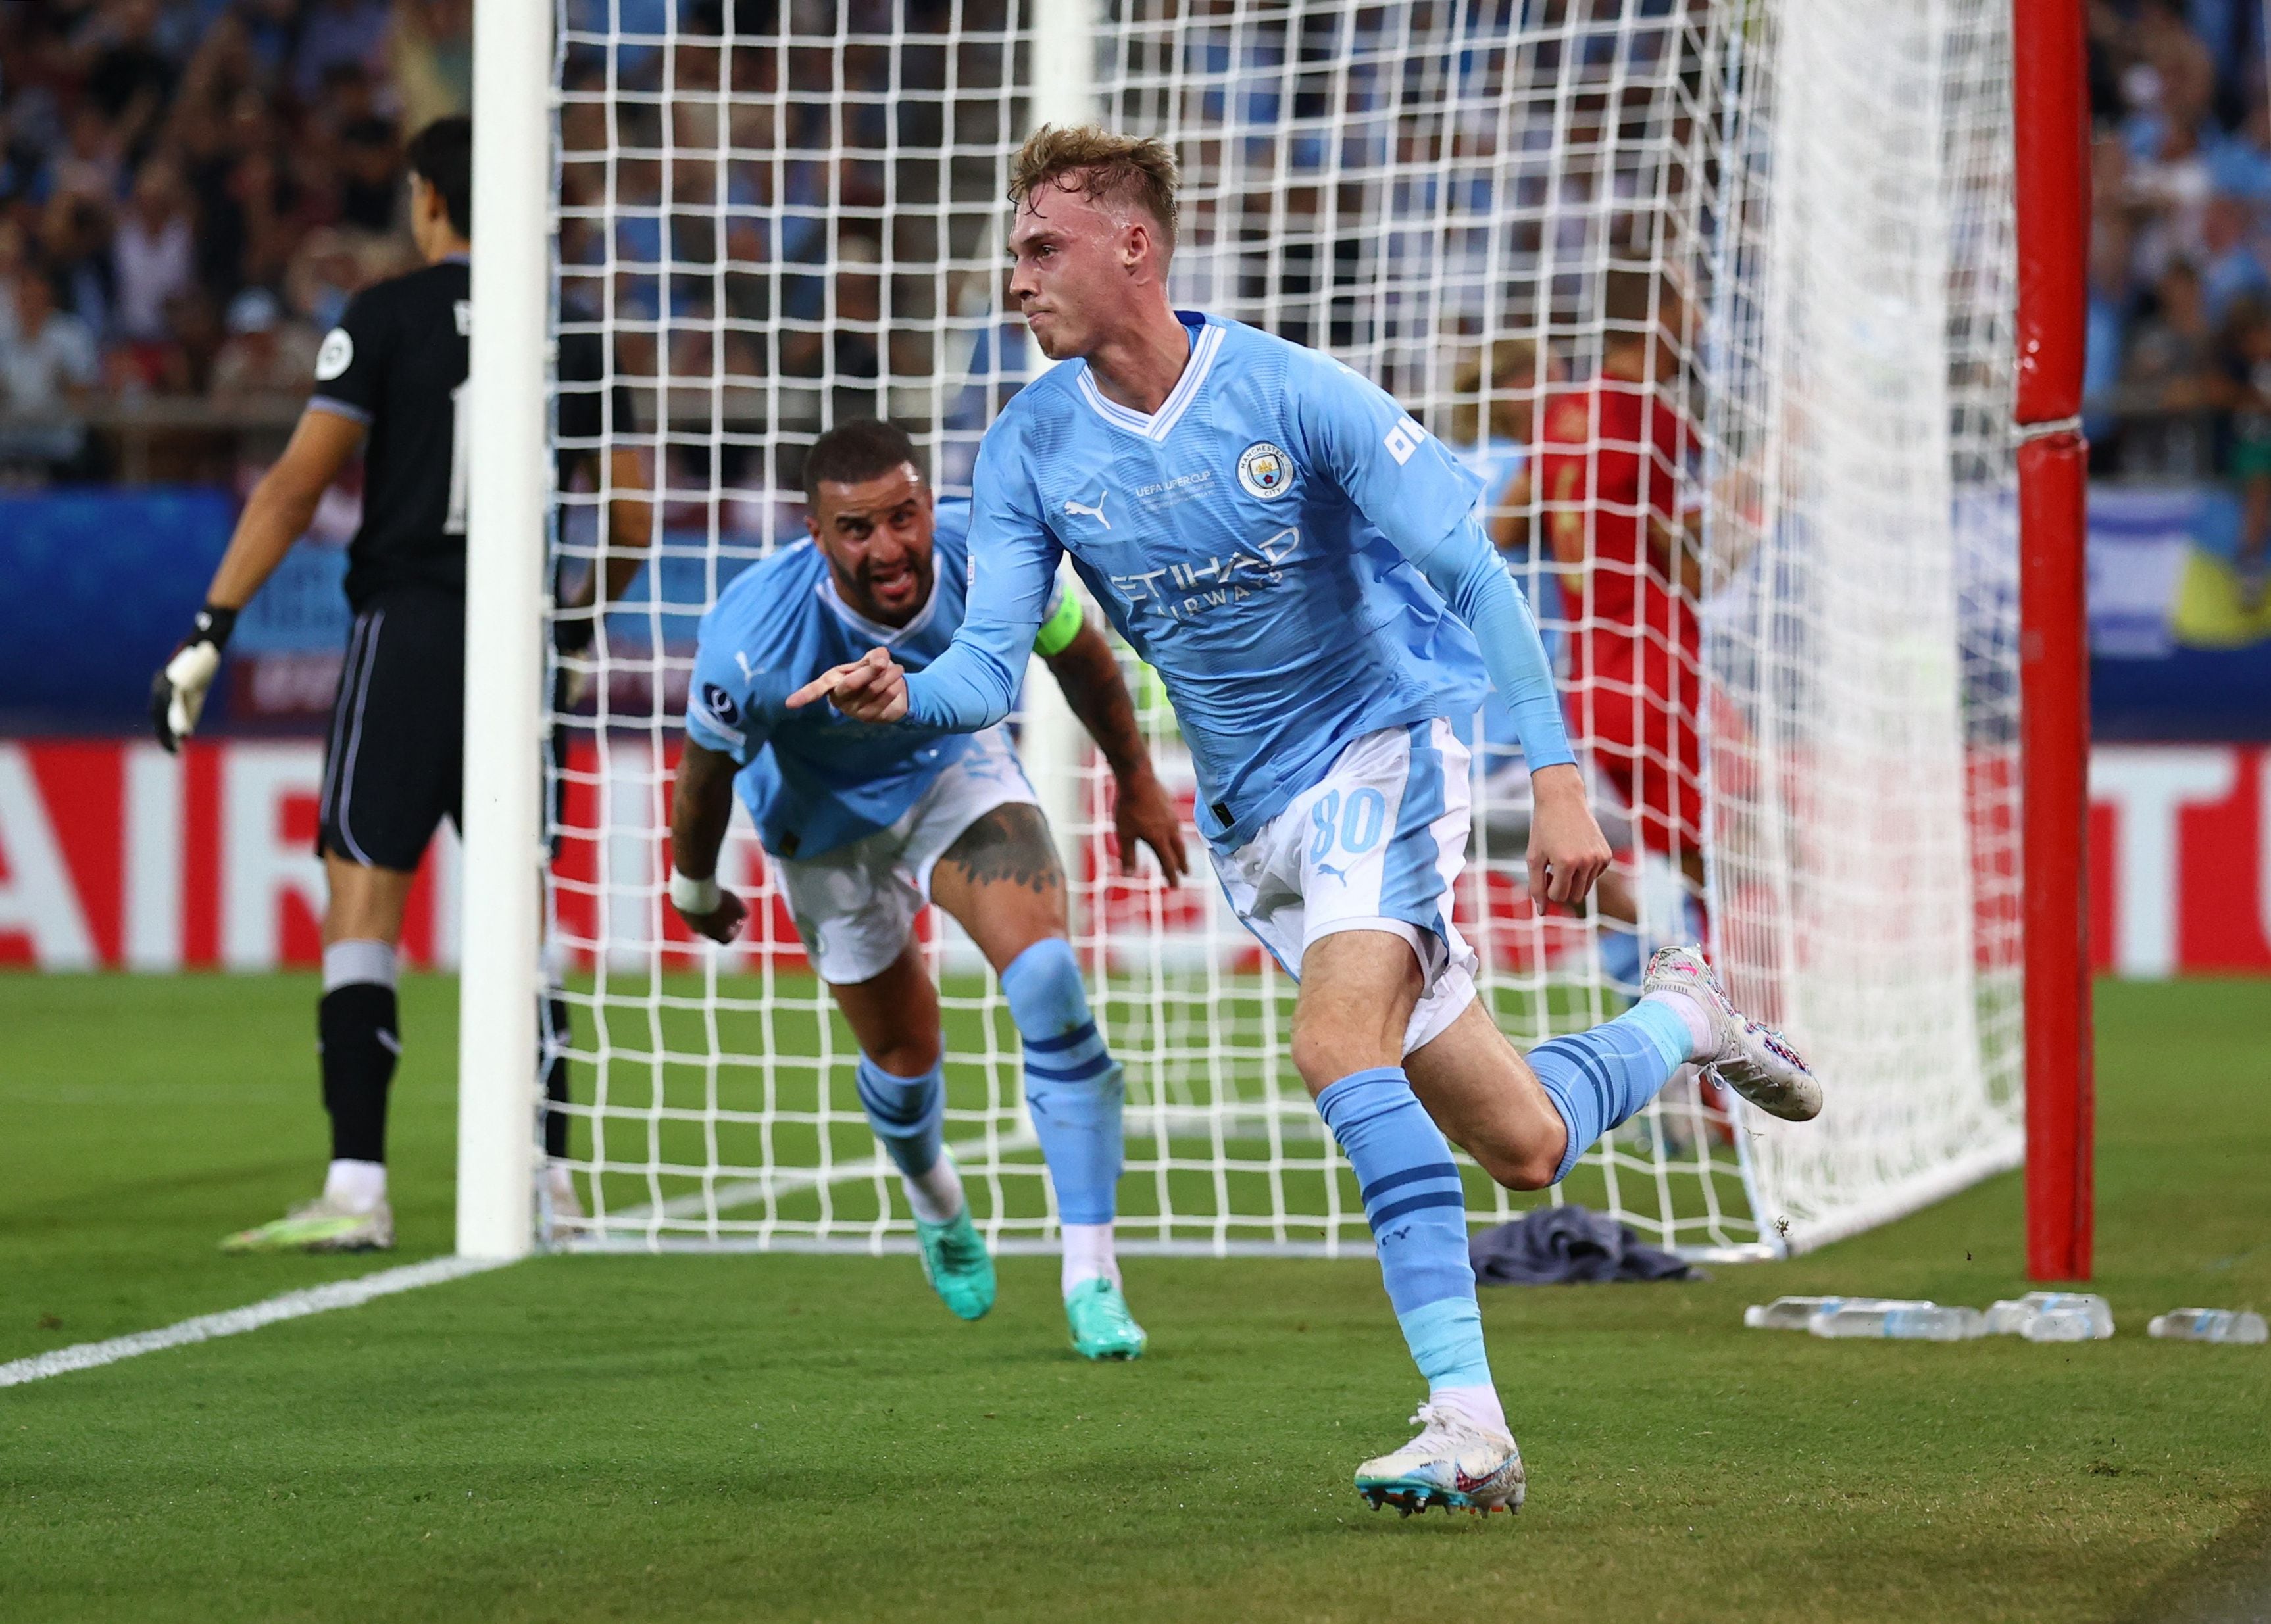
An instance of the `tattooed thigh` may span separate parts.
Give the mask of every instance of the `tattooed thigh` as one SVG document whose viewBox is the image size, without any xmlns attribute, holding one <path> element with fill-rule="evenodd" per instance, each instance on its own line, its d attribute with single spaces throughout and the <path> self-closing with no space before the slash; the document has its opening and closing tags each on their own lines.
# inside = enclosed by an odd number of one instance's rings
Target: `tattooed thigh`
<svg viewBox="0 0 2271 1624">
<path fill-rule="evenodd" d="M 1028 803 L 1002 804 L 980 816 L 957 838 L 939 860 L 941 866 L 953 868 L 963 883 L 972 887 L 1009 883 L 1041 894 L 1063 888 L 1064 880 L 1046 822 L 1038 808 Z"/>
</svg>

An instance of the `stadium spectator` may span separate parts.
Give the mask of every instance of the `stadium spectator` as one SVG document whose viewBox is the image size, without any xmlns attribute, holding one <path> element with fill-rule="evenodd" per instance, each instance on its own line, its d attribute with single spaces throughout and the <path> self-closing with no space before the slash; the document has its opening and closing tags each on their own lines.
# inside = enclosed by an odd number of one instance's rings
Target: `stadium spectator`
<svg viewBox="0 0 2271 1624">
<path fill-rule="evenodd" d="M 246 290 L 264 290 L 322 330 L 361 286 L 405 264 L 399 216 L 399 132 L 465 107 L 470 94 L 470 0 L 74 0 L 71 4 L 0 7 L 0 212 L 70 312 L 104 349 L 108 388 L 160 388 L 176 346 L 209 341 L 214 317 Z M 562 289 L 563 306 L 596 314 L 601 267 L 613 260 L 614 319 L 747 323 L 735 372 L 842 378 L 873 408 L 884 356 L 893 375 L 921 376 L 936 361 L 915 332 L 928 290 L 843 262 L 843 244 L 890 243 L 895 263 L 925 256 L 883 220 L 881 153 L 930 115 L 918 104 L 890 111 L 890 52 L 771 49 L 755 42 L 789 10 L 744 6 L 736 19 L 747 48 L 719 49 L 723 10 L 711 0 L 573 0 L 575 26 L 679 39 L 675 47 L 572 48 L 562 135 L 569 198 L 614 208 L 613 244 L 599 222 L 563 222 L 562 261 L 592 269 Z M 2227 374 L 2237 309 L 2271 294 L 2271 123 L 2260 8 L 2237 0 L 2089 0 L 2090 88 L 2098 131 L 2089 367 L 2093 458 L 2103 472 L 2165 473 L 2165 391 L 2140 403 L 2136 379 L 2165 380 L 2175 321 L 2162 310 L 2165 274 L 2181 261 L 2196 270 L 2201 292 L 2187 378 Z M 1582 97 L 1561 145 L 1588 166 L 1612 129 L 1599 98 Z M 623 333 L 626 368 L 648 370 L 689 340 Z M 889 310 L 896 332 L 823 332 L 830 310 Z M 1308 320 L 1315 268 L 1288 262 L 1285 320 Z M 727 165 L 719 186 L 685 154 L 719 147 L 778 159 Z M 2216 445 L 2237 443 L 2229 400 L 2205 401 Z M 840 128 L 828 112 L 835 88 L 872 92 Z M 619 97 L 611 114 L 594 93 L 659 91 L 666 68 L 680 101 Z M 1575 207 L 1560 221 L 1577 250 L 1603 222 Z M 680 154 L 667 185 L 646 153 L 667 141 Z M 735 96 L 721 110 L 707 92 L 726 78 Z M 205 336 L 174 332 L 169 303 Z M 1349 339 L 1319 325 L 1313 342 Z M 838 274 L 822 272 L 834 240 Z"/>
<path fill-rule="evenodd" d="M 2131 341 L 2125 380 L 2137 406 L 2178 413 L 2196 409 L 2208 403 L 2214 357 L 2214 335 L 2198 270 L 2187 260 L 2178 260 L 2164 271 L 2153 289 L 2156 306 Z"/>
<path fill-rule="evenodd" d="M 390 11 L 383 0 L 316 0 L 304 13 L 293 60 L 292 88 L 304 104 L 316 105 L 328 70 L 345 63 L 357 66 L 374 78 L 384 71 L 389 50 Z"/>
<path fill-rule="evenodd" d="M 297 399 L 304 394 L 313 373 L 318 346 L 318 336 L 307 324 L 287 320 L 276 296 L 264 288 L 249 288 L 230 303 L 225 320 L 227 336 L 213 362 L 211 388 L 215 400 L 231 403 L 279 397 Z"/>
<path fill-rule="evenodd" d="M 195 284 L 195 244 L 189 212 L 176 168 L 169 160 L 153 157 L 138 173 L 128 207 L 121 213 L 111 244 L 116 302 L 115 325 L 119 336 L 143 345 L 162 343 L 170 334 L 165 314 L 167 303 Z"/>
<path fill-rule="evenodd" d="M 2201 284 L 2208 313 L 2211 321 L 2222 321 L 2239 298 L 2260 294 L 2271 287 L 2257 242 L 2260 229 L 2245 199 L 2232 195 L 2212 195 L 2203 213 L 2201 227 Z"/>
<path fill-rule="evenodd" d="M 400 207 L 399 154 L 394 125 L 384 118 L 374 115 L 361 118 L 341 128 L 339 139 L 340 225 L 380 235 L 393 229 Z"/>
<path fill-rule="evenodd" d="M 98 109 L 127 151 L 137 151 L 161 120 L 177 76 L 176 65 L 159 48 L 155 40 L 160 12 L 153 0 L 114 0 L 99 15 L 79 53 L 86 63 L 83 86 L 92 106 Z"/>
<path fill-rule="evenodd" d="M 470 0 L 396 0 L 391 66 L 404 127 L 421 129 L 436 118 L 469 110 L 471 102 L 472 60 Z"/>
<path fill-rule="evenodd" d="M 39 248 L 46 266 L 59 292 L 63 308 L 77 315 L 98 338 L 110 331 L 115 294 L 110 245 L 112 224 L 109 210 L 86 197 L 56 197 L 43 217 Z"/>
<path fill-rule="evenodd" d="M 2241 532 L 2234 562 L 2244 604 L 2251 608 L 2261 603 L 2271 583 L 2271 305 L 2257 298 L 2240 302 L 2226 322 L 2227 385 L 2234 406 L 2227 470 L 2237 488 L 2242 508 Z"/>
<path fill-rule="evenodd" d="M 51 160 L 47 183 L 51 198 L 86 197 L 105 207 L 115 201 L 123 189 L 123 166 L 122 146 L 115 126 L 95 102 L 90 101 L 78 106 L 70 115 L 66 147 Z"/>
<path fill-rule="evenodd" d="M 0 396 L 4 396 L 5 422 L 0 428 L 0 463 L 40 465 L 50 471 L 60 471 L 82 458 L 86 430 L 78 418 L 101 372 L 94 336 L 77 317 L 56 308 L 47 277 L 34 269 L 20 269 L 11 280 L 9 330 L 0 339 Z"/>
</svg>

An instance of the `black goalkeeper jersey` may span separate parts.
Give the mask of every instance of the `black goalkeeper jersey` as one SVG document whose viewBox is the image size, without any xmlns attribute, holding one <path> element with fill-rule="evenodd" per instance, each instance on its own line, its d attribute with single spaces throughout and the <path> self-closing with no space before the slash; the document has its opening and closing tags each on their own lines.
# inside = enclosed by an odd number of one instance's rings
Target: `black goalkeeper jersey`
<svg viewBox="0 0 2271 1624">
<path fill-rule="evenodd" d="M 350 548 L 346 593 L 358 613 L 381 593 L 404 587 L 428 587 L 463 593 L 465 577 L 465 537 L 473 424 L 458 409 L 465 400 L 471 326 L 470 268 L 464 257 L 454 257 L 373 286 L 356 296 L 319 350 L 311 406 L 367 425 L 362 518 Z M 629 393 L 621 383 L 602 391 L 607 346 L 596 332 L 563 336 L 558 353 L 557 429 L 562 460 L 595 452 L 600 441 L 632 429 Z"/>
<path fill-rule="evenodd" d="M 349 417 L 367 426 L 362 519 L 350 547 L 346 592 L 358 612 L 382 592 L 418 585 L 462 593 L 465 577 L 465 532 L 471 421 L 459 413 L 467 376 L 471 314 L 469 264 L 452 258 L 375 285 L 356 295 L 319 349 L 311 407 Z"/>
</svg>

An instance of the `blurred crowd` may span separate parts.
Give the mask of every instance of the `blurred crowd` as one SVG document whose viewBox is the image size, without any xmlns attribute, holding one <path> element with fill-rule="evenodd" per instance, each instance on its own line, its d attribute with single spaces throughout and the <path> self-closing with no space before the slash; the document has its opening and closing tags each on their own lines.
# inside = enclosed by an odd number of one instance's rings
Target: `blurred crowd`
<svg viewBox="0 0 2271 1624">
<path fill-rule="evenodd" d="M 100 475 L 98 444 L 82 425 L 92 408 L 166 398 L 276 408 L 303 393 L 319 337 L 354 291 L 411 264 L 400 175 L 406 136 L 470 101 L 472 0 L 0 0 L 0 473 Z M 2087 426 L 2099 473 L 2271 481 L 2271 104 L 2260 0 L 2088 0 L 2096 127 Z M 877 276 L 870 270 L 887 235 L 924 227 L 924 210 L 894 216 L 880 164 L 794 165 L 713 176 L 681 160 L 671 189 L 704 205 L 681 221 L 645 160 L 614 165 L 614 263 L 669 260 L 751 268 L 834 258 L 843 268 L 824 294 L 818 279 L 728 273 L 666 300 L 659 278 L 617 289 L 623 315 L 652 318 L 664 304 L 709 318 L 693 345 L 714 344 L 717 316 L 756 327 L 771 316 L 787 328 L 778 355 L 658 355 L 631 370 L 858 379 L 877 376 Z M 610 62 L 571 31 L 564 120 L 563 300 L 571 316 L 599 301 L 582 272 L 612 257 L 593 235 L 609 167 L 584 160 L 607 149 L 714 147 L 724 52 L 681 51 L 675 97 L 630 97 L 610 124 L 614 90 L 660 88 L 661 53 L 638 41 L 681 30 L 721 32 L 718 0 L 570 0 L 570 27 L 616 32 Z M 733 68 L 733 147 L 891 145 L 879 129 L 871 141 L 830 127 L 801 135 L 768 123 L 781 90 L 771 50 Z M 864 90 L 840 115 L 897 129 L 897 145 L 944 137 L 906 122 L 928 109 L 895 104 L 890 65 L 810 53 L 822 80 L 840 73 Z M 957 69 L 964 107 L 999 100 L 999 63 Z M 958 7 L 905 0 L 906 30 L 943 26 Z M 896 353 L 921 334 L 893 332 L 891 374 L 922 376 L 936 358 Z M 783 116 L 825 123 L 836 98 L 789 96 Z M 890 239 L 894 260 L 977 245 Z M 893 8 L 879 0 L 849 0 L 844 9 L 887 31 Z M 927 287 L 892 290 L 901 317 L 934 311 Z M 842 235 L 833 243 L 790 241 L 831 213 Z M 741 0 L 736 26 L 783 14 L 763 0 Z M 707 242 L 679 240 L 723 224 L 722 257 Z M 780 241 L 770 241 L 761 204 L 781 209 Z M 973 222 L 991 201 L 990 175 L 974 189 Z"/>
<path fill-rule="evenodd" d="M 2256 0 L 2091 0 L 2089 12 L 2094 150 L 2086 425 L 2096 473 L 2185 480 L 2222 475 L 2246 483 L 2271 475 L 2271 106 L 2266 99 L 2263 14 Z"/>
<path fill-rule="evenodd" d="M 101 473 L 79 415 L 95 405 L 167 397 L 250 404 L 304 398 L 319 337 L 360 287 L 415 263 L 403 227 L 402 145 L 430 118 L 465 108 L 471 94 L 469 0 L 43 0 L 0 5 L 0 466 L 71 476 Z"/>
</svg>

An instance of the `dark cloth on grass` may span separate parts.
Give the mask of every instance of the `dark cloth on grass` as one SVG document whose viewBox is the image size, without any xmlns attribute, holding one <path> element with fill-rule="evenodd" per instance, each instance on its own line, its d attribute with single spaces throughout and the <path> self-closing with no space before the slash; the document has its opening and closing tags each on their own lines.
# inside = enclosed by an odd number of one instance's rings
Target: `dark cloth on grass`
<svg viewBox="0 0 2271 1624">
<path fill-rule="evenodd" d="M 1690 1279 L 1709 1278 L 1674 1255 L 1641 1244 L 1632 1230 L 1606 1216 L 1576 1205 L 1538 1207 L 1517 1219 L 1469 1238 L 1471 1260 L 1478 1285 L 1528 1285 Z"/>
</svg>

